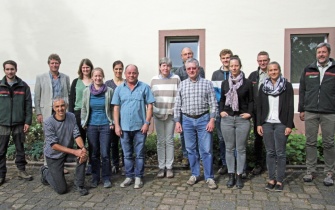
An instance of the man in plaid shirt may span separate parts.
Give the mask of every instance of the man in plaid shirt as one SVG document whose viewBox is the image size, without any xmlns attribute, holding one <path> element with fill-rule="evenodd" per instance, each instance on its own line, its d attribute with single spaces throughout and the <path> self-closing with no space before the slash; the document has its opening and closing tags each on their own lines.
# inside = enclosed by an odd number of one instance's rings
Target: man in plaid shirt
<svg viewBox="0 0 335 210">
<path fill-rule="evenodd" d="M 189 58 L 185 63 L 187 73 L 189 77 L 181 83 L 176 99 L 174 110 L 174 119 L 176 123 L 175 130 L 179 133 L 184 132 L 185 142 L 192 174 L 186 184 L 193 185 L 199 180 L 200 174 L 200 156 L 202 160 L 204 168 L 204 176 L 207 184 L 210 189 L 216 189 L 217 185 L 214 180 L 213 165 L 213 156 L 212 152 L 213 142 L 212 133 L 215 127 L 215 121 L 218 111 L 213 85 L 210 81 L 200 77 L 199 62 L 193 58 Z M 182 117 L 182 123 L 180 121 Z"/>
</svg>

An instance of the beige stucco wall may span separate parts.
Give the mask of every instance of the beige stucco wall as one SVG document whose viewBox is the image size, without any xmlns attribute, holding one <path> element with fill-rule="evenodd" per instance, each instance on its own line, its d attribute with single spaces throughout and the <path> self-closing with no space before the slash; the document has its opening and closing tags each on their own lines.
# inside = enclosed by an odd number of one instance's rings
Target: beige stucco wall
<svg viewBox="0 0 335 210">
<path fill-rule="evenodd" d="M 217 69 L 220 65 L 218 53 L 223 48 L 230 48 L 242 58 L 243 68 L 247 75 L 257 67 L 256 56 L 261 49 L 269 52 L 271 59 L 283 64 L 284 60 L 284 28 L 334 27 L 335 13 L 328 10 L 335 7 L 335 1 L 331 0 L 318 1 L 312 0 L 279 1 L 275 0 L 254 0 L 228 1 L 218 0 L 204 1 L 172 0 L 168 1 L 146 0 L 139 1 L 127 0 L 120 1 L 102 0 L 93 1 L 89 0 L 59 0 L 55 1 L 45 0 L 2 0 L 0 4 L 0 24 L 1 28 L 0 43 L 0 62 L 11 58 L 19 63 L 18 75 L 33 85 L 36 75 L 48 71 L 47 60 L 48 55 L 55 52 L 61 56 L 62 60 L 60 71 L 69 75 L 71 80 L 75 78 L 79 63 L 82 58 L 90 58 L 95 66 L 101 66 L 106 72 L 107 80 L 112 77 L 112 62 L 117 59 L 121 59 L 126 64 L 132 63 L 137 64 L 140 70 L 140 80 L 149 83 L 152 76 L 157 73 L 158 53 L 158 31 L 174 29 L 206 29 L 206 77 L 210 79 L 213 71 Z M 2 70 L 0 76 L 4 76 Z"/>
</svg>

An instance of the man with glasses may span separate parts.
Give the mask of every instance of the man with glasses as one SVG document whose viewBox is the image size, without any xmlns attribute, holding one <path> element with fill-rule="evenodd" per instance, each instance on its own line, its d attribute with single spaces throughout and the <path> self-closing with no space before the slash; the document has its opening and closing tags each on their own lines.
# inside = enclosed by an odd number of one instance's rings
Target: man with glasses
<svg viewBox="0 0 335 210">
<path fill-rule="evenodd" d="M 217 185 L 214 180 L 213 165 L 213 142 L 212 133 L 215 127 L 215 120 L 218 114 L 218 109 L 213 86 L 210 81 L 200 77 L 199 64 L 197 60 L 192 57 L 185 62 L 187 74 L 188 74 L 189 78 L 181 82 L 176 98 L 174 110 L 174 121 L 176 122 L 175 129 L 178 133 L 184 132 L 185 142 L 192 174 L 187 183 L 187 184 L 192 186 L 199 181 L 200 173 L 200 156 L 203 164 L 205 181 L 210 189 L 216 189 Z M 197 135 L 200 138 L 196 138 Z"/>
<path fill-rule="evenodd" d="M 186 71 L 185 63 L 187 59 L 193 58 L 193 52 L 190 47 L 186 47 L 182 49 L 181 53 L 181 57 L 183 62 L 183 66 L 180 67 L 173 73 L 179 76 L 181 81 L 182 81 L 188 78 L 189 77 Z M 190 165 L 189 164 L 188 159 L 187 149 L 186 151 L 184 136 L 183 131 L 180 135 L 181 144 L 182 146 L 183 157 L 182 164 L 186 166 Z M 200 66 L 199 67 L 199 71 L 200 77 L 205 78 L 205 73 L 204 69 Z"/>
<path fill-rule="evenodd" d="M 254 143 L 254 148 L 255 164 L 256 164 L 252 172 L 253 175 L 260 175 L 263 169 L 263 156 L 262 158 L 263 152 L 263 138 L 259 134 L 258 135 L 256 121 L 257 123 L 257 116 L 256 112 L 257 108 L 257 102 L 258 92 L 259 88 L 266 78 L 268 77 L 267 72 L 267 67 L 270 61 L 269 55 L 266 51 L 262 51 L 258 53 L 257 57 L 257 61 L 259 66 L 257 70 L 253 72 L 249 75 L 248 79 L 252 81 L 253 86 L 254 102 L 253 120 L 254 128 L 254 134 L 255 138 Z"/>
</svg>

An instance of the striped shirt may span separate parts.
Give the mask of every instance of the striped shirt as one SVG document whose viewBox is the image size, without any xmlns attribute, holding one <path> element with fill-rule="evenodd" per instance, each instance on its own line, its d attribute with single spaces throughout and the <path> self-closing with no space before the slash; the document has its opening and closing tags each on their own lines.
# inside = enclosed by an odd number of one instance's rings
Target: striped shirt
<svg viewBox="0 0 335 210">
<path fill-rule="evenodd" d="M 217 102 L 215 96 L 213 85 L 211 81 L 204 79 L 199 76 L 198 77 L 196 82 L 192 82 L 189 78 L 181 82 L 176 99 L 174 110 L 174 122 L 180 122 L 181 114 L 196 115 L 200 115 L 210 110 L 210 118 L 216 118 L 218 111 Z"/>
<path fill-rule="evenodd" d="M 47 118 L 43 123 L 44 123 L 43 127 L 45 139 L 44 152 L 45 156 L 49 158 L 58 159 L 63 157 L 67 154 L 53 149 L 52 147 L 54 144 L 58 144 L 68 148 L 72 148 L 74 143 L 74 139 L 80 136 L 80 133 L 77 125 L 75 116 L 73 113 L 67 112 L 64 120 L 62 121 L 57 120 L 53 115 Z"/>
<path fill-rule="evenodd" d="M 153 77 L 151 81 L 151 89 L 155 98 L 156 101 L 153 106 L 153 113 L 156 118 L 161 120 L 165 120 L 167 119 L 169 115 L 173 115 L 173 109 L 175 102 L 175 100 L 180 82 L 180 79 L 178 75 L 172 74 L 169 78 L 164 78 L 160 75 Z"/>
</svg>

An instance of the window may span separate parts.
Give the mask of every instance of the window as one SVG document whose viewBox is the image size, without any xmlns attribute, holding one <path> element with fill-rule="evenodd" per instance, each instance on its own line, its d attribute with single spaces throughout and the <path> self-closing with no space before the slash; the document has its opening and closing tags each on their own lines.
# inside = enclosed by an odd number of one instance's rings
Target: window
<svg viewBox="0 0 335 210">
<path fill-rule="evenodd" d="M 183 63 L 181 59 L 181 51 L 184 47 L 188 47 L 192 49 L 193 53 L 193 57 L 199 60 L 198 55 L 198 48 L 199 44 L 198 37 L 167 37 L 166 40 L 166 56 L 170 58 L 172 62 L 174 68 L 177 68 L 183 65 Z"/>
<path fill-rule="evenodd" d="M 309 28 L 305 29 L 285 29 L 284 62 L 284 74 L 287 79 L 293 83 L 294 87 L 298 89 L 298 84 L 300 79 L 301 73 L 306 66 L 314 61 L 315 61 L 315 49 L 317 45 L 322 42 L 327 42 L 331 44 L 331 47 L 335 48 L 335 28 Z M 334 50 L 332 50 L 330 57 L 334 57 Z"/>
<path fill-rule="evenodd" d="M 327 35 L 325 34 L 312 34 L 308 35 L 292 35 L 290 36 L 291 44 L 291 63 L 290 65 L 291 73 L 290 75 L 292 84 L 293 83 L 299 83 L 300 77 L 303 70 L 306 66 L 314 61 L 315 61 L 315 49 L 318 44 L 322 42 L 327 42 Z"/>
<path fill-rule="evenodd" d="M 190 47 L 194 53 L 193 56 L 195 58 L 199 61 L 200 65 L 205 68 L 205 29 L 193 29 L 195 30 L 189 29 L 191 30 L 159 30 L 159 58 L 164 57 L 169 57 L 172 61 L 173 66 L 173 70 L 174 70 L 183 65 L 181 58 L 181 50 L 185 47 Z"/>
</svg>

